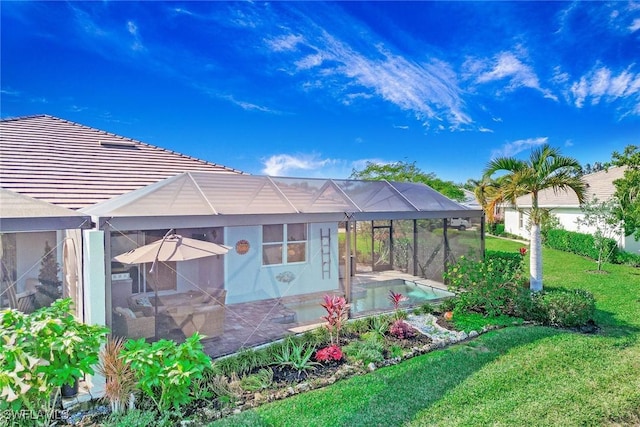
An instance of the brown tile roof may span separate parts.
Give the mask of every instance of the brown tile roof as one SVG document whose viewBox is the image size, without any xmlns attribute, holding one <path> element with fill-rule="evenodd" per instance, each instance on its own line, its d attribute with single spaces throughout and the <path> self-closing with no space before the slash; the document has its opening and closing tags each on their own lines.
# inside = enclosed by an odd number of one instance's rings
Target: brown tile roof
<svg viewBox="0 0 640 427">
<path fill-rule="evenodd" d="M 0 187 L 71 209 L 86 207 L 186 171 L 204 171 L 235 174 L 241 172 L 230 168 L 201 160 L 110 133 L 47 115 L 41 115 L 0 120 Z"/>
<path fill-rule="evenodd" d="M 609 200 L 616 191 L 613 181 L 623 178 L 625 168 L 621 167 L 613 167 L 608 169 L 586 175 L 583 177 L 587 185 L 586 195 L 589 200 L 595 197 L 600 201 L 604 201 Z M 549 188 L 538 195 L 539 207 L 578 207 L 579 203 L 577 197 L 573 191 L 561 191 L 555 192 Z M 518 207 L 523 208 L 531 207 L 531 195 L 519 197 L 516 202 Z"/>
</svg>

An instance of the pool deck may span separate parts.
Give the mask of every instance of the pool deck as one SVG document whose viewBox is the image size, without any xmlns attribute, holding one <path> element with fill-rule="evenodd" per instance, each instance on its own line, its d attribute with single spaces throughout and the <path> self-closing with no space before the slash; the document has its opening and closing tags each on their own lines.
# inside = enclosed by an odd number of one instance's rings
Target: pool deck
<svg viewBox="0 0 640 427">
<path fill-rule="evenodd" d="M 287 306 L 316 301 L 319 306 L 324 295 L 331 292 L 322 291 L 310 294 L 299 295 L 234 304 L 226 304 L 225 309 L 224 334 L 216 338 L 203 340 L 205 352 L 214 358 L 237 352 L 240 348 L 250 348 L 278 340 L 293 333 L 300 333 L 323 325 L 315 321 L 305 322 L 296 322 L 292 311 Z M 447 291 L 446 286 L 442 283 L 396 271 L 359 273 L 352 277 L 352 287 L 364 287 L 368 284 L 398 279 L 414 282 L 420 285 Z M 360 312 L 356 317 L 367 315 L 374 313 Z M 344 296 L 343 292 L 336 290 L 335 294 Z"/>
</svg>

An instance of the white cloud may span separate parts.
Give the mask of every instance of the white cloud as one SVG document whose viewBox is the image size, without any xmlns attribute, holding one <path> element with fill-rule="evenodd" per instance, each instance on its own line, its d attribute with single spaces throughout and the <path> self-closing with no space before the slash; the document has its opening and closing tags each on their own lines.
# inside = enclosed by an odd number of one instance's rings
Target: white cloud
<svg viewBox="0 0 640 427">
<path fill-rule="evenodd" d="M 475 79 L 476 83 L 482 84 L 500 81 L 507 81 L 505 89 L 509 92 L 523 87 L 537 90 L 541 92 L 545 98 L 557 100 L 557 97 L 550 91 L 542 87 L 535 71 L 531 66 L 526 64 L 513 52 L 502 52 L 493 58 L 481 60 L 475 59 L 468 59 L 463 65 L 464 73 L 467 78 Z M 517 53 L 523 52 L 522 48 L 516 48 Z"/>
<path fill-rule="evenodd" d="M 640 73 L 634 73 L 630 71 L 631 67 L 615 76 L 608 67 L 601 66 L 593 70 L 573 83 L 570 88 L 570 94 L 573 98 L 573 102 L 576 107 L 581 108 L 584 106 L 585 102 L 590 101 L 592 105 L 598 105 L 601 101 L 609 103 L 619 100 L 627 101 L 630 104 L 627 109 L 629 114 L 636 114 L 640 108 Z"/>
<path fill-rule="evenodd" d="M 233 96 L 229 95 L 220 96 L 220 98 L 224 99 L 247 111 L 257 111 L 276 114 L 282 114 L 279 111 L 271 109 L 268 107 L 259 105 L 244 101 L 236 100 Z"/>
<path fill-rule="evenodd" d="M 492 159 L 500 157 L 511 157 L 521 152 L 540 145 L 547 143 L 549 137 L 540 137 L 536 138 L 532 138 L 514 141 L 506 144 L 498 149 L 492 150 L 491 157 Z"/>
<path fill-rule="evenodd" d="M 135 51 L 139 51 L 144 50 L 144 47 L 140 38 L 136 24 L 132 21 L 128 21 L 127 24 L 127 29 L 130 35 L 133 36 L 133 41 L 131 44 L 131 49 Z"/>
<path fill-rule="evenodd" d="M 409 126 L 407 125 L 393 125 L 393 128 L 397 129 L 408 130 L 409 128 Z"/>
<path fill-rule="evenodd" d="M 346 105 L 351 105 L 355 99 L 375 96 L 395 105 L 401 109 L 412 113 L 420 121 L 445 120 L 454 128 L 471 123 L 472 119 L 464 112 L 464 104 L 455 74 L 448 63 L 434 59 L 421 63 L 413 61 L 394 53 L 383 45 L 372 42 L 368 45 L 374 47 L 368 52 L 358 50 L 346 42 L 321 29 L 314 34 L 309 28 L 318 28 L 313 25 L 306 29 L 304 38 L 291 34 L 277 40 L 294 40 L 299 52 L 287 60 L 296 67 L 293 73 L 306 74 L 309 81 L 322 82 L 324 87 L 331 85 L 338 88 L 338 95 Z M 271 42 L 267 44 L 272 50 L 279 45 Z M 305 88 L 318 87 L 306 85 Z M 288 47 L 290 43 L 282 43 Z"/>
<path fill-rule="evenodd" d="M 640 18 L 636 18 L 629 27 L 629 31 L 632 32 L 632 33 L 637 31 L 640 30 Z"/>
<path fill-rule="evenodd" d="M 303 36 L 291 34 L 283 36 L 265 40 L 266 44 L 275 52 L 288 51 L 295 50 L 298 44 L 303 42 Z"/>
<path fill-rule="evenodd" d="M 482 127 L 482 126 L 478 128 L 478 131 L 484 133 L 493 133 L 494 131 L 492 129 L 484 127 Z"/>
<path fill-rule="evenodd" d="M 317 154 L 298 154 L 294 155 L 288 154 L 275 154 L 262 161 L 264 166 L 261 172 L 267 175 L 274 176 L 298 176 L 315 177 L 319 175 L 323 175 L 322 171 L 328 167 L 333 166 L 341 161 L 330 159 L 323 159 Z"/>
</svg>

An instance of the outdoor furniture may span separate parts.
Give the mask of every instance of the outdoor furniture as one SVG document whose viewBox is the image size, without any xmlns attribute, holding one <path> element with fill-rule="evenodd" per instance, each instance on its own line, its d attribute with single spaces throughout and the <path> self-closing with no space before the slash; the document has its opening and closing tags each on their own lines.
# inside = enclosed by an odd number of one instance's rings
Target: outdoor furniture
<svg viewBox="0 0 640 427">
<path fill-rule="evenodd" d="M 181 306 L 171 307 L 167 309 L 166 313 L 173 321 L 176 327 L 181 330 L 186 338 L 198 332 L 208 338 L 221 336 L 224 332 L 224 322 L 225 310 L 223 306 L 215 305 L 202 305 L 197 307 Z"/>
<path fill-rule="evenodd" d="M 117 336 L 132 338 L 150 338 L 155 336 L 155 318 L 152 316 L 145 316 L 143 312 L 133 312 L 130 308 L 116 307 L 113 313 L 113 334 Z"/>
<path fill-rule="evenodd" d="M 224 331 L 224 322 L 226 290 L 222 289 L 215 290 L 195 291 L 165 294 L 156 296 L 152 293 L 138 294 L 129 297 L 129 307 L 133 312 L 140 311 L 146 316 L 155 316 L 156 312 L 160 319 L 169 321 L 171 329 L 180 329 L 186 337 L 191 336 L 196 331 L 210 338 L 222 335 Z M 156 309 L 156 300 L 158 305 Z"/>
<path fill-rule="evenodd" d="M 16 293 L 15 288 L 15 282 L 7 286 L 6 292 L 8 296 L 8 300 L 10 308 L 16 309 L 26 314 L 32 313 L 35 309 L 35 298 L 36 290 L 28 290 L 20 293 Z"/>
</svg>

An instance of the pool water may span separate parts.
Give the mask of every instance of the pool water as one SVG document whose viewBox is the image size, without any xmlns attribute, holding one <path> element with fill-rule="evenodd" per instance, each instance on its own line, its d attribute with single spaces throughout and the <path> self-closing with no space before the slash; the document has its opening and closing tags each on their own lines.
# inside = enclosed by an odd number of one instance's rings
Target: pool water
<svg viewBox="0 0 640 427">
<path fill-rule="evenodd" d="M 408 281 L 401 279 L 393 279 L 363 286 L 365 292 L 354 292 L 354 296 L 351 310 L 353 314 L 372 311 L 386 311 L 393 310 L 393 304 L 389 299 L 390 291 L 401 294 L 408 299 L 400 303 L 400 307 L 404 308 L 414 306 L 418 306 L 428 301 L 437 300 L 444 298 L 454 296 L 451 292 L 427 286 L 420 285 L 414 282 Z"/>
<path fill-rule="evenodd" d="M 389 299 L 390 290 L 399 293 L 408 298 L 399 305 L 403 308 L 420 305 L 425 302 L 450 297 L 455 295 L 447 291 L 419 284 L 401 279 L 394 279 L 360 285 L 357 291 L 354 289 L 351 311 L 351 317 L 374 311 L 393 311 L 393 305 Z M 321 301 L 307 301 L 294 305 L 287 304 L 287 308 L 296 312 L 295 323 L 318 323 L 323 321 L 321 317 L 327 314 L 324 308 L 320 306 Z"/>
</svg>

